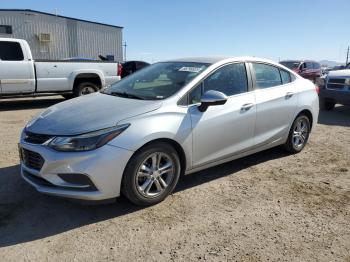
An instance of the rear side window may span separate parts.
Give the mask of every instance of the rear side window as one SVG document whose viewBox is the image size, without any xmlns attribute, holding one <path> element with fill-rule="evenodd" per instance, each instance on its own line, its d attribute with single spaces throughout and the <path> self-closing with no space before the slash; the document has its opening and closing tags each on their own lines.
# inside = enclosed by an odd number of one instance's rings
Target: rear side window
<svg viewBox="0 0 350 262">
<path fill-rule="evenodd" d="M 139 70 L 147 66 L 149 64 L 147 64 L 143 62 L 136 62 L 136 70 Z"/>
<path fill-rule="evenodd" d="M 313 68 L 313 63 L 309 62 L 305 62 L 307 63 L 304 63 L 304 68 L 311 69 Z"/>
<path fill-rule="evenodd" d="M 20 45 L 18 42 L 11 42 L 4 41 L 0 42 L 0 59 L 4 61 L 22 61 L 24 58 L 21 46 Z"/>
<path fill-rule="evenodd" d="M 313 66 L 313 68 L 316 69 L 320 69 L 321 68 L 319 63 L 313 63 L 314 68 Z"/>
<path fill-rule="evenodd" d="M 280 73 L 278 68 L 270 65 L 256 63 L 252 63 L 253 67 L 253 74 L 255 75 L 256 87 L 262 89 L 277 86 L 282 84 Z"/>
<path fill-rule="evenodd" d="M 244 63 L 236 63 L 234 64 L 230 64 L 222 67 L 217 70 L 204 80 L 203 85 L 204 83 L 204 92 L 211 90 L 219 91 L 229 96 L 239 94 L 247 91 L 248 84 L 247 83 L 247 76 L 245 67 Z"/>
<path fill-rule="evenodd" d="M 280 69 L 281 78 L 282 82 L 282 84 L 286 84 L 291 82 L 291 77 L 290 73 L 284 70 Z"/>
</svg>

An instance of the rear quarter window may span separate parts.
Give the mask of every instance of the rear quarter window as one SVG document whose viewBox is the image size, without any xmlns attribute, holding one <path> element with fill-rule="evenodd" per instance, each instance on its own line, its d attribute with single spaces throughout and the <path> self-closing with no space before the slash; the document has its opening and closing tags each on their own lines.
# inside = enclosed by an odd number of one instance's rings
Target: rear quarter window
<svg viewBox="0 0 350 262">
<path fill-rule="evenodd" d="M 20 45 L 18 42 L 17 42 L 4 41 L 0 42 L 0 59 L 4 61 L 20 61 L 24 60 L 24 58 L 21 46 Z"/>
<path fill-rule="evenodd" d="M 286 84 L 291 82 L 292 81 L 291 74 L 288 72 L 284 70 L 280 69 L 281 78 L 282 82 L 282 84 Z"/>
</svg>

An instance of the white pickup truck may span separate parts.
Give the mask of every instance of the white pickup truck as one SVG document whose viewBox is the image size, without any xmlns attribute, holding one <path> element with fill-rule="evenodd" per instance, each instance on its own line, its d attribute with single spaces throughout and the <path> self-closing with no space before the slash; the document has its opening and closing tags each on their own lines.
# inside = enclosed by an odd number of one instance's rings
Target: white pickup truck
<svg viewBox="0 0 350 262">
<path fill-rule="evenodd" d="M 4 98 L 22 96 L 29 96 L 52 95 L 60 94 L 67 98 L 75 97 L 94 92 L 112 83 L 120 80 L 121 70 L 121 64 L 116 62 L 102 61 L 70 61 L 58 60 L 50 61 L 38 60 L 34 61 L 32 55 L 29 45 L 25 40 L 9 38 L 0 38 L 0 98 Z"/>
</svg>

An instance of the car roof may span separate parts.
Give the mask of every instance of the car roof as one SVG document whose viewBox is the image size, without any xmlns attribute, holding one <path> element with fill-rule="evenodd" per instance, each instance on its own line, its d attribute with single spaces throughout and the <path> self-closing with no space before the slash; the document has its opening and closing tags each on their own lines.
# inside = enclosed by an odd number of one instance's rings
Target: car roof
<svg viewBox="0 0 350 262">
<path fill-rule="evenodd" d="M 283 60 L 281 61 L 280 62 L 280 63 L 285 62 L 292 62 L 296 63 L 307 62 L 320 63 L 314 60 Z"/>
<path fill-rule="evenodd" d="M 171 60 L 161 61 L 164 62 L 187 62 L 202 63 L 206 63 L 213 64 L 227 60 L 228 61 L 257 61 L 269 63 L 273 64 L 277 64 L 274 61 L 266 59 L 256 57 L 244 56 L 240 57 L 226 56 L 210 56 L 206 57 L 197 57 L 179 58 Z"/>
</svg>

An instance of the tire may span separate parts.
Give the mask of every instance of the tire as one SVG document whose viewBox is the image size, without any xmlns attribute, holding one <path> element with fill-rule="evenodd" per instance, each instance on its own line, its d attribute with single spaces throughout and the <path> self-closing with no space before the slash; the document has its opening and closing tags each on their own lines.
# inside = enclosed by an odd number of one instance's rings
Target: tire
<svg viewBox="0 0 350 262">
<path fill-rule="evenodd" d="M 156 204 L 164 200 L 174 189 L 180 176 L 181 168 L 179 157 L 175 149 L 169 144 L 162 142 L 157 142 L 146 146 L 132 156 L 127 165 L 124 172 L 121 189 L 122 193 L 128 200 L 137 205 L 142 206 L 148 206 Z M 157 170 L 163 169 L 170 170 L 162 174 Z"/>
<path fill-rule="evenodd" d="M 335 102 L 328 100 L 324 98 L 320 98 L 320 109 L 329 111 L 334 109 L 335 105 Z"/>
<path fill-rule="evenodd" d="M 307 143 L 311 129 L 310 120 L 307 116 L 302 114 L 297 117 L 294 121 L 290 130 L 286 143 L 283 145 L 284 149 L 293 154 L 301 152 Z"/>
<path fill-rule="evenodd" d="M 74 87 L 73 92 L 74 97 L 78 97 L 84 95 L 96 92 L 98 89 L 97 85 L 91 82 L 83 82 L 81 83 L 80 83 Z"/>
</svg>

